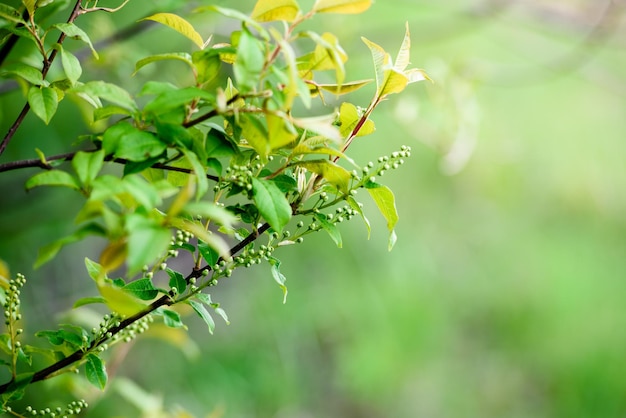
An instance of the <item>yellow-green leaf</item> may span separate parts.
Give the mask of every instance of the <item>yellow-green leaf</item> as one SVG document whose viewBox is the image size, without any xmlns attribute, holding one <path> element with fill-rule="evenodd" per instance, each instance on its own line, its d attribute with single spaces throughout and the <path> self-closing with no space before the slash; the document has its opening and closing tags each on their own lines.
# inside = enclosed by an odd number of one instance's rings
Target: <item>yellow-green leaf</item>
<svg viewBox="0 0 626 418">
<path fill-rule="evenodd" d="M 293 143 L 298 135 L 293 126 L 286 121 L 285 118 L 275 114 L 268 114 L 266 118 L 268 127 L 269 142 L 272 149 L 276 149 L 281 148 Z"/>
<path fill-rule="evenodd" d="M 56 90 L 50 87 L 42 87 L 32 86 L 28 92 L 28 102 L 30 107 L 37 116 L 47 124 L 48 124 L 56 112 L 58 105 L 58 96 Z"/>
<path fill-rule="evenodd" d="M 384 80 L 382 84 L 379 89 L 378 94 L 381 98 L 390 94 L 398 93 L 402 91 L 407 85 L 409 81 L 408 77 L 404 74 L 398 71 L 393 68 L 384 71 Z"/>
<path fill-rule="evenodd" d="M 101 295 L 105 300 L 107 305 L 111 311 L 127 316 L 131 316 L 145 308 L 145 304 L 125 290 L 110 283 L 110 281 L 102 281 L 96 284 Z"/>
<path fill-rule="evenodd" d="M 328 160 L 313 160 L 309 161 L 298 162 L 297 165 L 306 168 L 306 169 L 323 177 L 326 181 L 334 186 L 343 193 L 348 194 L 351 175 L 346 169 Z"/>
<path fill-rule="evenodd" d="M 384 81 L 384 73 L 385 69 L 391 67 L 391 58 L 382 47 L 375 43 L 370 41 L 362 36 L 362 41 L 367 45 L 371 52 L 374 64 L 376 77 L 377 91 L 380 91 L 382 85 Z"/>
<path fill-rule="evenodd" d="M 204 45 L 204 42 L 201 36 L 188 21 L 175 14 L 169 13 L 158 13 L 142 19 L 140 20 L 152 20 L 163 24 L 178 32 L 192 41 L 200 48 L 202 49 Z"/>
<path fill-rule="evenodd" d="M 374 122 L 369 119 L 362 123 L 356 133 L 354 131 L 363 116 L 358 112 L 357 108 L 353 104 L 346 102 L 341 104 L 339 117 L 340 125 L 340 132 L 344 138 L 348 138 L 352 136 L 361 136 L 373 133 L 375 130 Z"/>
<path fill-rule="evenodd" d="M 290 22 L 294 20 L 300 10 L 296 0 L 259 0 L 254 7 L 251 17 L 258 22 L 267 22 L 281 20 Z"/>
<path fill-rule="evenodd" d="M 371 6 L 372 2 L 371 0 L 317 0 L 313 8 L 314 12 L 325 13 L 357 14 L 364 12 Z"/>
<path fill-rule="evenodd" d="M 394 230 L 396 224 L 398 220 L 398 216 L 395 201 L 395 197 L 392 191 L 387 187 L 373 182 L 369 182 L 365 184 L 366 189 L 376 204 L 379 210 L 387 222 L 387 227 L 389 231 L 389 238 L 388 249 L 391 250 L 396 240 L 396 236 Z"/>
<path fill-rule="evenodd" d="M 409 27 L 407 22 L 405 26 L 406 28 L 404 38 L 397 56 L 394 65 L 395 69 L 400 72 L 404 71 L 410 62 L 410 48 L 411 44 Z"/>
<path fill-rule="evenodd" d="M 313 86 L 323 90 L 328 91 L 336 95 L 341 95 L 351 93 L 372 82 L 373 80 L 370 79 L 366 80 L 361 80 L 349 82 L 341 84 L 321 84 L 313 83 Z"/>
</svg>

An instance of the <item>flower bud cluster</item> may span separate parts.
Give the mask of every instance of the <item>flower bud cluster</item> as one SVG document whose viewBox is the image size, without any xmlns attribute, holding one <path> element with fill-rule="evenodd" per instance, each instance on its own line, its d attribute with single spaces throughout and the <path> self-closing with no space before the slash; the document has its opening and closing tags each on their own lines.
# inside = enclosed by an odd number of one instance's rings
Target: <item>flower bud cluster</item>
<svg viewBox="0 0 626 418">
<path fill-rule="evenodd" d="M 353 178 L 361 183 L 361 187 L 366 181 L 375 182 L 376 178 L 375 176 L 382 176 L 389 170 L 396 169 L 403 165 L 405 161 L 404 159 L 411 156 L 411 149 L 409 146 L 403 145 L 399 151 L 393 152 L 390 156 L 388 155 L 382 156 L 377 159 L 377 163 L 370 161 L 367 165 L 363 167 L 360 174 L 356 169 L 351 172 Z"/>
<path fill-rule="evenodd" d="M 27 281 L 21 273 L 18 273 L 15 279 L 10 280 L 8 287 L 6 290 L 6 300 L 3 306 L 4 309 L 5 325 L 9 326 L 16 321 L 21 320 L 21 315 L 19 312 L 21 302 L 20 301 L 20 297 L 21 289 Z M 21 330 L 16 330 L 17 334 L 21 333 Z"/>
<path fill-rule="evenodd" d="M 22 415 L 13 414 L 17 416 L 33 416 L 55 418 L 69 418 L 67 417 L 80 414 L 84 409 L 88 408 L 88 403 L 84 400 L 80 400 L 76 401 L 71 401 L 65 408 L 57 407 L 53 409 L 49 408 L 40 409 L 36 409 L 29 405 L 25 408 L 26 414 Z M 10 407 L 6 407 L 7 412 L 11 413 L 13 412 Z"/>
<path fill-rule="evenodd" d="M 147 315 L 142 318 L 129 325 L 115 335 L 114 341 L 118 341 L 121 340 L 127 343 L 135 339 L 138 335 L 142 334 L 148 330 L 151 323 L 154 322 L 154 318 L 150 315 Z"/>
<path fill-rule="evenodd" d="M 252 161 L 244 165 L 238 165 L 234 164 L 225 169 L 225 176 L 224 180 L 227 182 L 249 191 L 252 190 L 251 178 L 253 177 L 255 172 L 261 170 L 263 166 L 260 161 L 260 157 L 256 156 Z M 213 190 L 217 192 L 223 186 L 216 184 Z"/>
<path fill-rule="evenodd" d="M 235 268 L 236 267 L 242 266 L 247 268 L 257 264 L 261 264 L 262 260 L 268 260 L 272 255 L 275 249 L 275 247 L 270 244 L 268 245 L 260 245 L 258 250 L 251 246 L 247 248 L 239 255 L 233 258 Z M 287 230 L 282 235 L 277 233 L 272 233 L 272 238 L 276 239 L 280 236 L 290 236 Z"/>
</svg>

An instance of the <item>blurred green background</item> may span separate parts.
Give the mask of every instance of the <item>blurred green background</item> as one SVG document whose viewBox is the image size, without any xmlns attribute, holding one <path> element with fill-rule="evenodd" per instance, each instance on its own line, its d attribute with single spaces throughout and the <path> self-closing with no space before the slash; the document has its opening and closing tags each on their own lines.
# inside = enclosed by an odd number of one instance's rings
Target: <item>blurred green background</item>
<svg viewBox="0 0 626 418">
<path fill-rule="evenodd" d="M 426 70 L 435 82 L 414 85 L 382 105 L 374 115 L 378 132 L 354 142 L 352 156 L 361 164 L 409 144 L 414 153 L 403 167 L 379 180 L 395 190 L 400 217 L 396 249 L 387 253 L 385 222 L 370 203 L 366 208 L 374 227 L 371 240 L 359 220 L 341 226 L 345 247 L 338 250 L 327 236 L 310 237 L 302 246 L 277 251 L 290 290 L 286 305 L 266 266 L 239 272 L 212 293 L 230 315 L 231 325 L 219 323 L 213 337 L 197 319 L 189 317 L 191 341 L 180 340 L 185 350 L 149 337 L 138 341 L 128 353 L 116 352 L 113 383 L 102 396 L 69 380 L 60 382 L 91 403 L 87 417 L 136 417 L 143 413 L 126 395 L 141 392 L 144 416 L 155 416 L 160 401 L 172 412 L 179 406 L 200 417 L 365 417 L 625 417 L 626 409 L 626 35 L 624 2 L 581 0 L 530 1 L 494 0 L 448 1 L 381 0 L 359 16 L 319 15 L 309 27 L 335 33 L 350 57 L 346 67 L 350 79 L 372 78 L 371 57 L 359 37 L 364 36 L 396 54 L 408 20 L 412 36 L 412 64 Z M 56 326 L 76 298 L 95 292 L 82 267 L 85 248 L 95 259 L 103 243 L 92 241 L 65 249 L 54 263 L 33 272 L 31 267 L 38 247 L 73 229 L 69 221 L 82 201 L 66 190 L 23 191 L 23 183 L 34 170 L 1 174 L 0 257 L 29 278 L 25 302 L 27 331 Z M 136 60 L 151 53 L 191 49 L 189 41 L 164 28 L 154 27 L 133 37 L 100 47 L 101 61 L 86 61 L 86 79 L 128 80 Z M 188 12 L 209 2 L 132 1 L 117 15 L 93 14 L 79 20 L 96 41 L 155 11 L 182 10 L 205 37 L 213 33 L 218 40 L 237 28 L 237 22 L 211 15 L 193 16 Z M 0 162 L 35 157 L 35 145 L 49 155 L 63 151 L 89 128 L 74 117 L 77 104 L 65 99 L 50 129 L 30 114 Z M 22 107 L 22 92 L 5 89 L 0 99 L 0 125 L 4 134 Z M 126 86 L 136 93 L 144 76 L 184 83 L 183 69 L 174 65 L 147 68 Z M 37 406 L 68 400 L 52 382 L 40 384 L 27 401 Z M 251 12 L 254 1 L 221 1 L 213 3 Z M 371 87 L 349 99 L 365 107 L 372 93 Z M 300 2 L 305 10 L 314 2 Z"/>
</svg>

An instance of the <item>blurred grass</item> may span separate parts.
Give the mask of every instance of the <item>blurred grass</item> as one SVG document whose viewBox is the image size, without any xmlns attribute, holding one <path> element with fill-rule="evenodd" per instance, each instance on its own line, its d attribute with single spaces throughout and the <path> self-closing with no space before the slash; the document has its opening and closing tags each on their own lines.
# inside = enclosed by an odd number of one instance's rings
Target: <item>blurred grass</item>
<svg viewBox="0 0 626 418">
<path fill-rule="evenodd" d="M 222 303 L 232 322 L 229 327 L 219 322 L 215 336 L 208 336 L 202 325 L 190 318 L 191 336 L 201 350 L 197 358 L 183 356 L 179 350 L 151 339 L 136 343 L 118 372 L 137 380 L 138 385 L 165 398 L 166 405 L 180 405 L 202 416 L 222 410 L 225 417 L 620 417 L 626 415 L 626 317 L 623 300 L 626 293 L 625 150 L 623 26 L 612 37 L 575 50 L 588 27 L 578 29 L 539 19 L 549 6 L 537 2 L 489 13 L 489 3 L 441 2 L 378 2 L 366 14 L 357 17 L 333 16 L 316 19 L 315 30 L 336 32 L 351 57 L 348 67 L 353 79 L 371 77 L 370 56 L 358 37 L 366 36 L 394 54 L 403 34 L 403 22 L 408 19 L 413 34 L 413 65 L 426 69 L 436 83 L 413 86 L 381 107 L 374 117 L 378 133 L 354 143 L 353 156 L 358 161 L 370 160 L 410 144 L 414 154 L 399 171 L 379 179 L 396 191 L 400 219 L 396 249 L 387 254 L 385 225 L 371 204 L 366 205 L 374 228 L 370 242 L 358 218 L 343 227 L 344 248 L 338 251 L 327 236 L 311 237 L 301 246 L 277 251 L 290 291 L 286 306 L 266 267 L 242 271 L 217 288 L 212 298 Z M 27 304 L 47 321 L 78 293 L 90 291 L 69 278 L 82 275 L 82 255 L 69 248 L 57 264 L 31 273 L 32 242 L 47 243 L 72 226 L 61 223 L 70 200 L 36 190 L 26 196 L 3 176 L 1 256 L 37 284 L 48 282 L 52 297 Z M 176 47 L 176 40 L 161 29 L 102 53 L 118 62 L 122 77 L 130 71 L 137 54 L 162 39 L 161 48 Z M 137 411 L 112 388 L 100 401 L 93 400 L 90 416 L 137 416 Z M 33 158 L 28 138 L 44 129 L 33 117 L 12 144 L 12 157 Z M 551 2 L 572 25 L 590 14 L 596 2 Z M 60 152 L 81 127 L 59 123 L 45 152 Z M 586 65 L 551 71 L 547 65 L 573 52 Z M 14 110 L 5 98 L 2 102 L 3 133 Z M 141 14 L 141 7 L 128 8 L 128 22 Z M 44 387 L 38 399 L 54 398 L 54 390 Z M 248 10 L 252 2 L 220 3 Z M 369 91 L 354 97 L 356 103 L 366 105 Z M 182 75 L 174 69 L 167 77 L 175 80 Z M 216 30 L 229 31 L 229 22 Z"/>
</svg>

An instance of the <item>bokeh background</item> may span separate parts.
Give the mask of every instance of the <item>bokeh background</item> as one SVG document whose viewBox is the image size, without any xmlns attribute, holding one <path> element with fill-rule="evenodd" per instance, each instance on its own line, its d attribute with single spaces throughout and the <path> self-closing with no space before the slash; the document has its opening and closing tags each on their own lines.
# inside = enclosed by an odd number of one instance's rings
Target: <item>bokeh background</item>
<svg viewBox="0 0 626 418">
<path fill-rule="evenodd" d="M 110 387 L 101 395 L 71 379 L 39 384 L 25 402 L 43 406 L 71 400 L 65 390 L 90 401 L 89 417 L 149 417 L 183 408 L 198 417 L 355 418 L 394 417 L 626 417 L 626 25 L 623 0 L 481 0 L 459 1 L 378 0 L 363 16 L 319 15 L 309 27 L 335 33 L 350 56 L 346 67 L 351 80 L 373 76 L 370 53 L 360 39 L 363 35 L 396 54 L 408 20 L 412 35 L 412 64 L 426 70 L 435 83 L 419 83 L 381 106 L 374 116 L 378 132 L 353 143 L 353 158 L 364 163 L 409 144 L 413 151 L 408 163 L 380 180 L 395 191 L 400 215 L 395 250 L 387 252 L 385 223 L 371 203 L 365 205 L 374 228 L 371 239 L 358 219 L 341 226 L 345 247 L 338 250 L 327 236 L 310 236 L 303 245 L 277 252 L 290 290 L 286 305 L 266 265 L 240 272 L 216 288 L 212 296 L 229 313 L 231 325 L 219 323 L 212 337 L 198 319 L 189 316 L 190 340 L 181 334 L 167 342 L 157 338 L 139 339 L 129 351 L 112 352 Z M 82 200 L 66 190 L 23 191 L 23 183 L 34 169 L 0 175 L 0 257 L 31 281 L 25 292 L 26 328 L 32 332 L 87 313 L 65 311 L 77 297 L 95 293 L 83 271 L 84 251 L 96 258 L 102 243 L 95 241 L 66 248 L 55 262 L 33 272 L 32 265 L 37 248 L 72 230 L 71 218 Z M 94 40 L 110 40 L 98 46 L 102 61 L 93 61 L 85 51 L 85 80 L 108 79 L 136 92 L 145 76 L 184 84 L 184 70 L 176 65 L 150 67 L 128 82 L 136 59 L 157 52 L 190 50 L 190 42 L 165 28 L 152 27 L 111 40 L 110 36 L 155 11 L 177 11 L 192 21 L 204 36 L 226 37 L 239 23 L 210 15 L 192 16 L 191 9 L 209 2 L 162 1 L 132 1 L 116 15 L 92 14 L 79 20 Z M 0 162 L 35 157 L 35 145 L 49 155 L 62 152 L 90 127 L 75 117 L 77 104 L 65 99 L 49 129 L 30 114 Z M 0 131 L 4 134 L 23 104 L 23 94 L 3 81 L 0 85 Z M 254 1 L 214 1 L 249 13 Z M 349 97 L 353 103 L 367 105 L 372 88 Z M 301 1 L 304 10 L 314 2 Z"/>
</svg>

